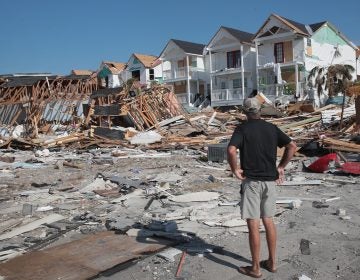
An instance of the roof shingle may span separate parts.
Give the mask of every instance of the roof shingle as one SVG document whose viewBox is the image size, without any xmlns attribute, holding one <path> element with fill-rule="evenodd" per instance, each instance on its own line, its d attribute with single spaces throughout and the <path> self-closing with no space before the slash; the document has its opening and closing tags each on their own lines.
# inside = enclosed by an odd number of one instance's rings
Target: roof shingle
<svg viewBox="0 0 360 280">
<path fill-rule="evenodd" d="M 186 53 L 193 54 L 202 55 L 205 45 L 191 42 L 174 39 L 171 39 L 174 43 Z"/>
</svg>

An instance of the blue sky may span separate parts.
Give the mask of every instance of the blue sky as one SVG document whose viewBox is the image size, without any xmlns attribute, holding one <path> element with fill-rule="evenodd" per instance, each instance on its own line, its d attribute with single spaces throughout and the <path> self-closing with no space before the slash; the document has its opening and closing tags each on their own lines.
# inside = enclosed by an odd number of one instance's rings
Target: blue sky
<svg viewBox="0 0 360 280">
<path fill-rule="evenodd" d="M 270 14 L 274 13 L 305 24 L 328 20 L 357 45 L 360 45 L 360 29 L 359 24 L 360 0 L 337 1 L 333 0 L 304 0 L 300 1 L 286 0 L 252 0 L 248 1 L 234 0 L 211 1 L 195 0 L 134 0 L 130 1 L 112 0 L 103 1 L 87 0 L 32 0 L 14 0 L 1 2 L 0 32 L 0 73 L 49 72 L 56 74 L 68 74 L 73 69 L 97 69 L 103 60 L 126 62 L 132 53 L 159 55 L 170 38 L 207 44 L 221 25 L 236 28 L 254 34 Z"/>
</svg>

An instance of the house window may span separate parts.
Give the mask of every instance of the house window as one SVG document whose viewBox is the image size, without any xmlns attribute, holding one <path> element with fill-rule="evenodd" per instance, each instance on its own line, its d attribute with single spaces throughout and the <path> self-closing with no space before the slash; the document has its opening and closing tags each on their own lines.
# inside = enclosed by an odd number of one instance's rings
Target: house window
<svg viewBox="0 0 360 280">
<path fill-rule="evenodd" d="M 222 81 L 221 84 L 221 89 L 226 89 L 226 82 Z"/>
<path fill-rule="evenodd" d="M 140 70 L 134 70 L 136 71 L 132 71 L 132 78 L 136 80 L 140 81 Z"/>
<path fill-rule="evenodd" d="M 312 43 L 310 38 L 307 38 L 307 46 L 310 47 L 312 46 Z"/>
<path fill-rule="evenodd" d="M 180 60 L 176 63 L 178 64 L 178 68 L 182 68 L 185 67 L 185 61 L 184 60 Z"/>
<path fill-rule="evenodd" d="M 241 59 L 240 50 L 236 50 L 238 51 L 227 52 L 227 68 L 240 68 L 241 64 Z"/>
<path fill-rule="evenodd" d="M 284 46 L 283 42 L 279 43 L 275 43 L 274 45 L 274 49 L 275 61 L 277 63 L 283 63 L 284 61 Z"/>
<path fill-rule="evenodd" d="M 233 82 L 233 87 L 234 89 L 238 88 L 242 88 L 242 80 L 241 78 L 239 79 L 234 79 Z M 244 82 L 244 86 L 246 89 L 247 85 L 247 80 L 245 77 Z"/>
<path fill-rule="evenodd" d="M 236 88 L 241 88 L 241 79 L 234 79 L 233 82 L 233 86 L 234 90 Z"/>
<path fill-rule="evenodd" d="M 149 80 L 154 80 L 155 79 L 154 70 L 155 69 L 149 69 Z"/>
<path fill-rule="evenodd" d="M 275 34 L 279 29 L 279 27 L 275 26 L 274 26 L 270 29 L 271 33 Z"/>
<path fill-rule="evenodd" d="M 189 57 L 189 63 L 191 67 L 197 67 L 197 61 L 196 57 Z"/>
</svg>

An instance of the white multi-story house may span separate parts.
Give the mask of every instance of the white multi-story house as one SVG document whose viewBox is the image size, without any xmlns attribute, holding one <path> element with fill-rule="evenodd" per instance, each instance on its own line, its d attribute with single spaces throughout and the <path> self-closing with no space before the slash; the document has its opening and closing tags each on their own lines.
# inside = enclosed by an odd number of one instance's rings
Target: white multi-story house
<svg viewBox="0 0 360 280">
<path fill-rule="evenodd" d="M 97 78 L 98 76 L 100 86 L 109 88 L 113 88 L 121 86 L 123 82 L 123 76 L 126 65 L 125 63 L 109 61 L 103 61 L 100 66 L 98 71 L 97 72 Z"/>
<path fill-rule="evenodd" d="M 302 24 L 285 18 L 278 15 L 272 14 L 267 19 L 256 34 L 254 40 L 256 48 L 257 89 L 273 100 L 279 97 L 288 95 L 288 96 L 302 99 L 308 93 L 307 86 L 307 77 L 310 71 L 316 66 L 324 67 L 334 64 L 348 64 L 356 68 L 355 59 L 356 46 L 352 43 L 338 30 L 330 23 L 326 21 L 308 25 Z"/>
<path fill-rule="evenodd" d="M 243 101 L 255 88 L 256 84 L 256 80 L 255 76 L 256 72 L 255 63 L 256 57 L 255 46 L 252 42 L 254 34 L 231 28 L 221 26 L 209 43 L 206 48 L 208 67 L 210 74 L 211 106 L 242 105 Z"/>
<path fill-rule="evenodd" d="M 138 80 L 140 84 L 149 86 L 153 82 L 161 82 L 162 78 L 161 68 L 161 64 L 159 60 L 156 56 L 151 55 L 147 55 L 134 53 L 130 57 L 125 70 L 124 75 L 124 80 L 127 80 L 131 78 Z"/>
<path fill-rule="evenodd" d="M 198 105 L 207 96 L 206 86 L 209 80 L 209 74 L 205 70 L 204 56 L 203 53 L 205 45 L 196 43 L 173 39 L 171 39 L 164 48 L 159 57 L 161 61 L 162 71 L 163 83 L 172 85 L 175 93 L 179 101 L 183 104 L 194 105 Z"/>
</svg>

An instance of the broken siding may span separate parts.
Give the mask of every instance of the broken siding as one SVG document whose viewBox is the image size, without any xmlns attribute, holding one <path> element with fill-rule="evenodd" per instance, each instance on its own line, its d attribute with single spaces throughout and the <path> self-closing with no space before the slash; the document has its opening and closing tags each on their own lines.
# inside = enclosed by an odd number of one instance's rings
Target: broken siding
<svg viewBox="0 0 360 280">
<path fill-rule="evenodd" d="M 75 78 L 72 76 L 58 77 L 50 79 L 46 77 L 41 77 L 36 79 L 32 78 L 32 81 L 27 77 L 14 78 L 10 81 L 2 85 L 0 89 L 0 113 L 1 124 L 6 125 L 13 125 L 24 110 L 26 116 L 21 119 L 21 124 L 27 124 L 27 133 L 37 137 L 39 125 L 44 125 L 44 122 L 54 122 L 67 123 L 71 121 L 78 121 L 82 114 L 82 104 L 87 101 L 92 91 L 97 88 L 96 80 L 89 77 L 85 79 L 81 78 Z"/>
<path fill-rule="evenodd" d="M 52 121 L 64 122 L 68 122 L 74 118 L 74 117 L 78 117 L 79 118 L 84 117 L 83 112 L 83 104 L 87 104 L 89 102 L 86 100 L 79 100 L 71 101 L 63 100 L 59 100 L 57 101 L 53 101 L 47 104 L 45 108 L 42 117 L 45 121 L 53 122 Z"/>
<path fill-rule="evenodd" d="M 319 43 L 320 44 L 330 44 L 335 46 L 340 45 L 348 45 L 346 41 L 339 36 L 333 29 L 326 25 L 322 26 L 317 32 L 313 34 L 312 39 Z"/>
<path fill-rule="evenodd" d="M 312 37 L 312 54 L 306 56 L 306 71 L 310 72 L 312 68 L 316 66 L 328 66 L 330 63 L 335 64 L 348 64 L 352 66 L 356 69 L 356 52 L 352 46 L 351 46 L 338 35 L 331 28 L 327 26 L 322 26 Z M 340 54 L 339 58 L 334 56 L 337 47 Z M 357 75 L 353 75 L 354 78 Z"/>
<path fill-rule="evenodd" d="M 0 124 L 11 125 L 16 124 L 14 123 L 19 123 L 23 122 L 25 118 L 24 114 L 24 110 L 22 104 L 8 104 L 10 105 L 6 105 L 0 106 Z"/>
</svg>

